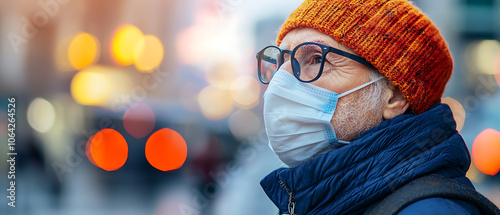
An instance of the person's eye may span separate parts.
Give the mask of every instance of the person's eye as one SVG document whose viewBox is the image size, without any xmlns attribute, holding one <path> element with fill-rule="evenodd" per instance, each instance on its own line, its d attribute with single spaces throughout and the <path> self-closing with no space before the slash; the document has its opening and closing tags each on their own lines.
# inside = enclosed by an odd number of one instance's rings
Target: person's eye
<svg viewBox="0 0 500 215">
<path fill-rule="evenodd" d="M 321 55 L 314 55 L 312 58 L 312 63 L 314 64 L 318 64 L 322 63 L 323 59 Z"/>
</svg>

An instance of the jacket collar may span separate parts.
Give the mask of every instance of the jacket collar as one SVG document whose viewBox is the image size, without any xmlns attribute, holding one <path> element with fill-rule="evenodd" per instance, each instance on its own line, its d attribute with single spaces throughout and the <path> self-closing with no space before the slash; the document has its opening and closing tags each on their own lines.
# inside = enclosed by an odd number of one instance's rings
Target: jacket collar
<svg viewBox="0 0 500 215">
<path fill-rule="evenodd" d="M 295 202 L 295 214 L 348 214 L 362 211 L 371 204 L 388 194 L 395 189 L 417 177 L 432 173 L 439 172 L 445 174 L 450 178 L 464 176 L 470 165 L 470 156 L 467 148 L 463 140 L 456 130 L 456 126 L 451 111 L 447 105 L 440 104 L 419 115 L 405 114 L 383 122 L 363 134 L 350 144 L 321 155 L 294 168 L 281 168 L 272 172 L 261 181 L 261 185 L 268 196 L 278 207 L 281 213 L 288 213 L 290 200 L 289 190 Z"/>
</svg>

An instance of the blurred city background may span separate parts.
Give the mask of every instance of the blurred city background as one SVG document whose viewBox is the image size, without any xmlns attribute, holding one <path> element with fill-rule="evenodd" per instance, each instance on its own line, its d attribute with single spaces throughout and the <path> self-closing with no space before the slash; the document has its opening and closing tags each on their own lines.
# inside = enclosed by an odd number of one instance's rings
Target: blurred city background
<svg viewBox="0 0 500 215">
<path fill-rule="evenodd" d="M 187 0 L 183 1 L 127 0 L 28 0 L 16 1 L 0 0 L 0 160 L 8 160 L 8 98 L 16 97 L 16 208 L 7 207 L 9 162 L 0 162 L 1 214 L 153 214 L 158 215 L 181 214 L 276 214 L 277 210 L 259 186 L 259 180 L 282 164 L 268 147 L 262 117 L 263 97 L 266 87 L 257 80 L 255 53 L 266 45 L 273 44 L 280 26 L 291 12 L 300 4 L 301 0 Z M 479 191 L 500 206 L 500 132 L 500 72 L 500 0 L 413 0 L 435 22 L 449 44 L 455 63 L 453 74 L 444 94 L 444 101 L 452 106 L 459 129 L 478 165 L 471 165 L 468 175 Z M 164 128 L 172 129 L 184 138 L 188 156 L 181 168 L 169 171 L 160 171 L 145 158 L 145 145 L 152 134 Z M 125 164 L 117 170 L 108 171 L 95 165 L 86 152 L 87 143 L 97 131 L 107 128 L 115 129 L 125 140 L 129 150 Z M 479 149 L 472 153 L 473 142 Z"/>
</svg>

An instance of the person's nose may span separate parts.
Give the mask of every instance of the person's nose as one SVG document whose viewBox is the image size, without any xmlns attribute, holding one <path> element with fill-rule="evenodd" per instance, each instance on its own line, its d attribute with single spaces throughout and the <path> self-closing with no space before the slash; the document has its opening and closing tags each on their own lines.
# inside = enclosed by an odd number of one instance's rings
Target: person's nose
<svg viewBox="0 0 500 215">
<path fill-rule="evenodd" d="M 284 70 L 293 75 L 292 67 L 291 64 L 291 60 L 288 60 L 286 61 L 281 65 L 279 69 Z"/>
</svg>

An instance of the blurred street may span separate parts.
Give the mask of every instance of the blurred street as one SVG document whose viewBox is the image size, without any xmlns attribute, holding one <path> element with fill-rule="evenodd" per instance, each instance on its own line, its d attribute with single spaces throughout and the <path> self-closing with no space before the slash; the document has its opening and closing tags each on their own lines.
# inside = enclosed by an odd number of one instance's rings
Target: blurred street
<svg viewBox="0 0 500 215">
<path fill-rule="evenodd" d="M 259 181 L 270 172 L 284 165 L 269 148 L 262 115 L 264 93 L 267 87 L 258 80 L 255 54 L 265 46 L 274 44 L 280 26 L 301 0 L 189 0 L 185 1 L 81 0 L 30 0 L 16 1 L 0 0 L 0 160 L 8 161 L 11 153 L 16 151 L 15 176 L 15 208 L 8 206 L 10 162 L 0 162 L 0 214 L 16 215 L 117 214 L 123 215 L 142 214 L 166 215 L 189 214 L 225 215 L 276 214 L 278 210 L 260 187 Z M 482 152 L 500 153 L 500 139 L 491 135 L 479 140 L 478 135 L 487 129 L 500 130 L 500 0 L 413 0 L 415 4 L 434 21 L 448 43 L 454 60 L 454 70 L 442 99 L 452 107 L 459 132 L 463 137 L 474 161 L 481 163 L 472 165 L 467 175 L 478 190 L 500 207 L 500 158 Z M 121 158 L 122 163 L 109 162 L 90 146 L 107 128 L 116 131 L 115 158 Z M 163 148 L 154 143 L 171 140 L 179 153 L 164 155 L 159 153 Z M 9 121 L 15 119 L 15 150 L 9 149 Z M 15 98 L 15 115 L 8 114 L 9 98 Z M 169 139 L 154 139 L 156 134 L 165 134 Z M 472 153 L 473 144 L 484 150 Z M 175 160 L 167 162 L 165 156 Z"/>
</svg>

